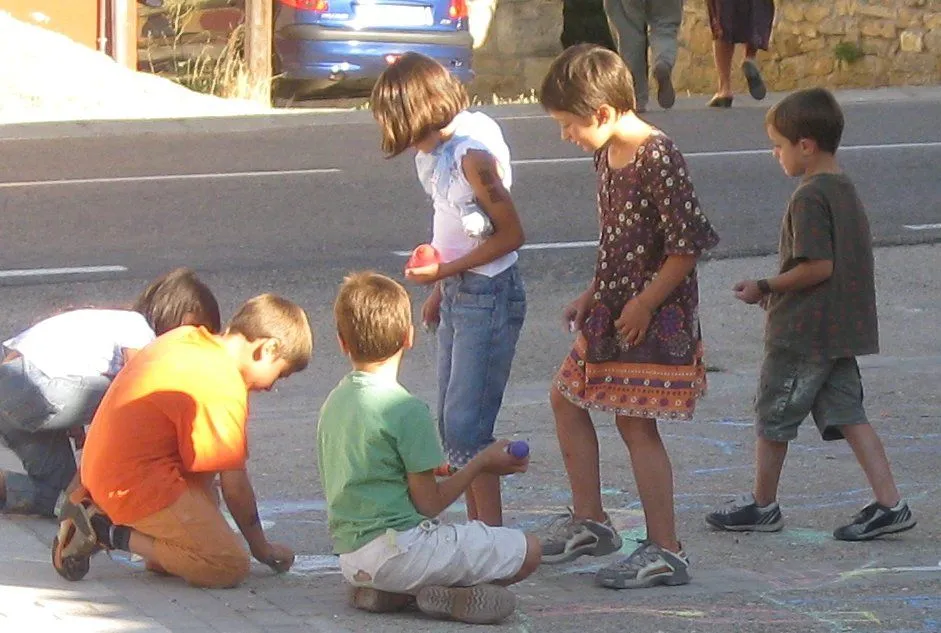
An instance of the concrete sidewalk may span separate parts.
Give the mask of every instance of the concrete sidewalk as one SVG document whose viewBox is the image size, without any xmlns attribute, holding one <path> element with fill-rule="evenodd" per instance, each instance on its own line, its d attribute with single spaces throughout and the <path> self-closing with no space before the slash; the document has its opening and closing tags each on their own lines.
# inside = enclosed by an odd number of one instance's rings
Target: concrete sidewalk
<svg viewBox="0 0 941 633">
<path fill-rule="evenodd" d="M 803 633 L 857 631 L 931 632 L 941 630 L 941 480 L 938 466 L 941 453 L 941 304 L 938 300 L 941 245 L 882 249 L 876 251 L 883 354 L 861 360 L 870 416 L 885 443 L 899 484 L 920 522 L 911 532 L 871 543 L 834 542 L 829 533 L 870 500 L 870 492 L 847 445 L 822 443 L 811 425 L 806 423 L 788 455 L 780 497 L 787 527 L 781 533 L 729 535 L 709 531 L 702 514 L 733 494 L 750 489 L 753 437 L 749 417 L 760 351 L 761 316 L 731 299 L 729 287 L 737 279 L 764 274 L 774 268 L 772 257 L 715 261 L 702 264 L 701 291 L 711 386 L 692 423 L 662 424 L 675 470 L 678 529 L 692 560 L 693 583 L 683 587 L 617 592 L 593 587 L 591 574 L 609 559 L 582 559 L 562 567 L 545 567 L 514 589 L 520 598 L 520 610 L 498 629 L 524 633 L 589 631 L 647 633 L 662 631 Z M 259 564 L 242 588 L 220 591 L 193 590 L 177 580 L 153 576 L 131 561 L 98 555 L 86 580 L 71 584 L 57 577 L 48 559 L 54 523 L 34 518 L 0 518 L 0 631 L 23 632 L 48 623 L 76 632 L 116 631 L 194 633 L 405 631 L 429 632 L 467 630 L 465 625 L 434 621 L 412 613 L 378 617 L 349 609 L 327 536 L 322 498 L 309 498 L 294 482 L 317 477 L 312 463 L 289 465 L 297 443 L 311 441 L 310 422 L 322 395 L 285 390 L 275 398 L 261 400 L 254 409 L 253 462 L 263 520 L 272 538 L 296 547 L 300 555 L 293 571 L 277 577 Z M 529 285 L 530 313 L 500 424 L 501 436 L 527 438 L 534 450 L 530 473 L 505 479 L 506 523 L 532 529 L 570 502 L 546 397 L 548 371 L 568 341 L 558 322 L 558 308 L 580 280 L 542 280 Z M 644 522 L 622 446 L 611 423 L 599 417 L 605 501 L 630 550 L 642 535 Z M 430 376 L 424 375 L 429 348 L 422 342 L 406 372 L 409 383 L 430 385 L 418 394 L 431 399 Z M 0 467 L 16 466 L 10 452 L 0 451 Z M 302 427 L 302 438 L 284 433 Z M 277 492 L 299 490 L 278 500 Z"/>
</svg>

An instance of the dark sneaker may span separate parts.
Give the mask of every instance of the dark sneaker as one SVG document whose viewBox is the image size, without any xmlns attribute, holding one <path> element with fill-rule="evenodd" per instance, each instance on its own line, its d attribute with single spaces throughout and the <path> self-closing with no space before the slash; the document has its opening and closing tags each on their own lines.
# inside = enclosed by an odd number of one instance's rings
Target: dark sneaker
<svg viewBox="0 0 941 633">
<path fill-rule="evenodd" d="M 707 514 L 705 519 L 708 525 L 720 530 L 733 531 L 747 531 L 770 532 L 780 531 L 783 527 L 783 519 L 777 501 L 762 507 L 757 505 L 752 495 L 748 494 L 740 497 L 717 511 Z"/>
<path fill-rule="evenodd" d="M 369 587 L 361 587 L 351 586 L 349 592 L 349 602 L 355 608 L 374 613 L 387 613 L 401 611 L 410 605 L 415 599 L 410 595 L 388 592 Z"/>
<path fill-rule="evenodd" d="M 885 535 L 906 531 L 914 527 L 916 522 L 906 502 L 902 501 L 894 508 L 889 508 L 876 502 L 871 503 L 863 508 L 854 518 L 851 524 L 840 527 L 834 531 L 834 537 L 839 540 L 848 541 L 866 541 Z"/>
<path fill-rule="evenodd" d="M 670 65 L 662 61 L 658 61 L 653 70 L 654 77 L 658 84 L 657 100 L 659 105 L 665 109 L 669 109 L 674 105 L 676 97 L 675 90 L 672 81 L 672 69 Z"/>
<path fill-rule="evenodd" d="M 587 519 L 578 519 L 570 512 L 559 515 L 551 522 L 540 536 L 542 548 L 542 563 L 547 564 L 557 564 L 570 561 L 583 555 L 602 556 L 616 552 L 621 548 L 622 540 L 608 518 L 602 523 Z"/>
<path fill-rule="evenodd" d="M 765 98 L 767 90 L 759 69 L 756 63 L 750 59 L 746 59 L 742 65 L 742 69 L 745 76 L 750 94 L 755 100 L 761 100 Z"/>
<path fill-rule="evenodd" d="M 596 573 L 595 583 L 603 587 L 617 589 L 642 588 L 663 585 L 675 586 L 689 583 L 689 561 L 684 551 L 673 553 L 652 542 L 644 540 L 630 555 L 603 568 Z"/>
<path fill-rule="evenodd" d="M 482 584 L 469 587 L 455 587 L 429 586 L 421 588 L 416 597 L 417 605 L 420 611 L 433 617 L 450 619 L 471 624 L 492 624 L 500 622 L 510 616 L 516 610 L 516 597 L 512 592 L 501 586 L 490 584 Z"/>
</svg>

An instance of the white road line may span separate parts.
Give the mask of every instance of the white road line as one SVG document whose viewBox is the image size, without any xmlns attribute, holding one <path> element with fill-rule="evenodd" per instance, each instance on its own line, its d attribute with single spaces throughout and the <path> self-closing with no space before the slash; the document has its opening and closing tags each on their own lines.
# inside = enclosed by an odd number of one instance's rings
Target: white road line
<svg viewBox="0 0 941 633">
<path fill-rule="evenodd" d="M 176 174 L 141 176 L 88 178 L 76 179 L 46 180 L 0 183 L 0 189 L 7 189 L 31 187 L 92 184 L 105 184 L 135 182 L 146 182 L 180 180 L 216 179 L 264 177 L 291 175 L 307 175 L 339 173 L 343 170 L 336 168 L 316 168 L 314 169 L 305 169 L 262 171 L 224 172 L 192 174 Z"/>
<path fill-rule="evenodd" d="M 941 147 L 941 142 L 915 142 L 909 143 L 874 144 L 846 146 L 840 148 L 840 152 L 855 151 L 886 150 L 927 148 Z M 760 155 L 771 155 L 771 148 L 762 149 L 730 150 L 703 152 L 684 152 L 684 158 L 706 158 Z M 584 157 L 554 158 L 519 159 L 511 162 L 515 165 L 543 164 L 588 162 L 594 159 L 589 156 Z"/>
<path fill-rule="evenodd" d="M 541 243 L 528 243 L 523 245 L 520 250 L 551 250 L 568 249 L 588 247 L 593 247 L 598 245 L 598 240 L 590 241 L 555 242 Z M 406 257 L 410 255 L 412 251 L 398 250 L 392 252 L 395 256 Z"/>
<path fill-rule="evenodd" d="M 15 278 L 66 275 L 100 273 L 123 272 L 129 270 L 123 266 L 89 266 L 87 267 L 47 268 L 31 269 L 22 269 L 0 270 L 0 278 Z"/>
<path fill-rule="evenodd" d="M 941 230 L 941 223 L 935 223 L 933 224 L 904 225 L 903 226 L 907 229 L 915 231 Z"/>
</svg>

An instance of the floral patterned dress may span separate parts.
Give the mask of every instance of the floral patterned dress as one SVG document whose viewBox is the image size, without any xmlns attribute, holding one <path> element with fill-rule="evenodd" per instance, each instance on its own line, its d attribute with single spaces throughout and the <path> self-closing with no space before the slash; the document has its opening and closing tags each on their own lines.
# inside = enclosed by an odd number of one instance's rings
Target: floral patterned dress
<svg viewBox="0 0 941 633">
<path fill-rule="evenodd" d="M 611 169 L 605 149 L 594 155 L 598 181 L 600 236 L 594 283 L 594 299 L 570 354 L 565 359 L 556 377 L 556 387 L 571 401 L 582 408 L 600 410 L 624 416 L 651 418 L 691 419 L 697 399 L 706 392 L 706 377 L 698 312 L 698 283 L 695 268 L 655 311 L 643 342 L 633 348 L 622 340 L 614 324 L 626 303 L 651 283 L 669 255 L 699 255 L 717 244 L 719 238 L 701 209 L 688 175 L 685 160 L 671 140 L 656 129 L 638 148 L 632 163 L 621 169 Z"/>
</svg>

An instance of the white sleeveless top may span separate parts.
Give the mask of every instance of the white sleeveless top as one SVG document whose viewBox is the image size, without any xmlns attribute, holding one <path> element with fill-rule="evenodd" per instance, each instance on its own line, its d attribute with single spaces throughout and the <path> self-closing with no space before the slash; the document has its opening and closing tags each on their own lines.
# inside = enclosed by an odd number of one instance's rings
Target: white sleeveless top
<svg viewBox="0 0 941 633">
<path fill-rule="evenodd" d="M 430 153 L 418 152 L 415 159 L 418 176 L 425 190 L 432 199 L 434 208 L 432 245 L 440 252 L 442 261 L 447 262 L 460 258 L 478 246 L 488 235 L 489 219 L 476 202 L 474 192 L 462 169 L 462 159 L 469 150 L 483 150 L 495 157 L 504 186 L 510 190 L 512 179 L 509 149 L 498 124 L 484 113 L 463 111 L 453 121 L 455 127 L 453 136 L 440 144 Z M 510 267 L 518 260 L 518 253 L 514 251 L 486 264 L 470 270 L 492 278 Z"/>
<path fill-rule="evenodd" d="M 41 321 L 18 335 L 4 342 L 3 347 L 19 352 L 24 358 L 50 378 L 69 377 L 86 377 L 116 374 L 123 365 L 123 348 L 140 349 L 155 339 L 155 335 L 144 317 L 138 312 L 126 310 L 90 309 L 80 309 L 64 312 Z"/>
</svg>

